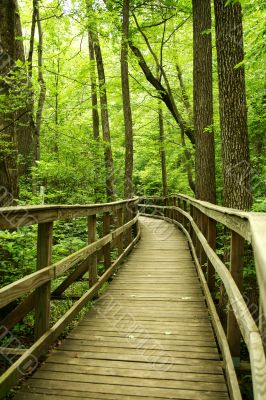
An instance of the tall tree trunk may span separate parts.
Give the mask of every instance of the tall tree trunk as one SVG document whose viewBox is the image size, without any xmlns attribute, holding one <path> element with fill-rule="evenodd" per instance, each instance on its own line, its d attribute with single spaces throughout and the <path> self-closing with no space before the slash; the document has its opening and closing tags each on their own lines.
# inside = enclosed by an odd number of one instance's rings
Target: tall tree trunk
<svg viewBox="0 0 266 400">
<path fill-rule="evenodd" d="M 35 126 L 34 121 L 34 98 L 30 72 L 29 70 L 27 75 L 27 69 L 25 65 L 24 70 L 24 77 L 21 82 L 21 87 L 25 94 L 21 108 L 16 112 L 17 123 L 15 127 L 17 133 L 18 149 L 19 159 L 18 170 L 19 176 L 28 177 L 31 172 L 31 168 L 33 164 L 33 139 Z M 14 60 L 19 60 L 25 62 L 25 56 L 22 38 L 22 30 L 19 9 L 17 0 L 15 0 L 14 3 L 16 12 L 15 19 L 15 32 L 17 40 L 15 40 L 15 56 Z"/>
<path fill-rule="evenodd" d="M 195 180 L 196 198 L 215 203 L 216 197 L 215 172 L 215 153 L 213 123 L 213 105 L 212 82 L 212 48 L 211 25 L 211 5 L 210 0 L 193 0 L 193 39 L 194 61 L 193 77 L 194 117 L 194 127 L 196 147 L 195 164 Z"/>
<path fill-rule="evenodd" d="M 164 128 L 163 113 L 161 105 L 161 103 L 159 100 L 158 107 L 158 112 L 159 130 L 160 150 L 161 170 L 162 177 L 162 181 L 163 197 L 166 197 L 168 193 L 167 177 L 166 160 L 165 143 Z"/>
<path fill-rule="evenodd" d="M 90 59 L 90 71 L 91 93 L 92 112 L 93 130 L 93 134 L 94 140 L 99 141 L 100 134 L 99 121 L 98 105 L 97 94 L 96 73 L 95 72 L 95 59 L 93 43 L 93 36 L 92 31 L 88 30 L 89 55 Z"/>
<path fill-rule="evenodd" d="M 238 3 L 226 5 L 227 0 L 214 0 L 215 15 L 216 23 L 216 40 L 218 67 L 220 110 L 220 118 L 222 145 L 224 196 L 224 206 L 240 209 L 250 209 L 252 202 L 252 196 L 250 190 L 250 164 L 247 125 L 247 115 L 244 66 L 237 67 L 238 64 L 242 62 L 244 58 L 241 5 Z"/>
<path fill-rule="evenodd" d="M 60 59 L 59 53 L 56 62 L 56 66 L 55 83 L 55 120 L 54 120 L 56 128 L 55 130 L 55 134 L 54 151 L 57 160 L 59 163 L 59 137 L 58 133 L 59 117 L 59 95 L 60 91 L 59 84 L 60 64 Z M 58 49 L 58 54 L 59 52 L 60 54 L 60 49 Z"/>
<path fill-rule="evenodd" d="M 0 117 L 1 146 L 0 149 L 0 206 L 16 204 L 14 200 L 18 198 L 18 170 L 17 159 L 18 143 L 15 126 L 16 120 L 16 112 L 9 109 L 9 101 L 11 89 L 8 79 L 17 59 L 16 48 L 16 21 L 17 3 L 13 0 L 0 0 L 0 43 L 1 67 L 0 94 L 2 98 Z"/>
<path fill-rule="evenodd" d="M 114 167 L 112 151 L 111 142 L 110 128 L 109 121 L 108 106 L 106 88 L 105 74 L 104 67 L 100 45 L 97 33 L 93 33 L 93 40 L 94 48 L 96 59 L 99 85 L 100 97 L 101 113 L 101 117 L 103 137 L 105 147 L 104 148 L 105 165 L 106 171 L 106 190 L 107 200 L 110 201 L 114 200 L 115 196 L 114 171 Z"/>
<path fill-rule="evenodd" d="M 43 34 L 41 21 L 40 17 L 39 6 L 39 1 L 35 0 L 36 8 L 36 16 L 38 31 L 39 40 L 38 47 L 38 80 L 40 87 L 36 116 L 35 138 L 36 146 L 35 161 L 40 161 L 40 134 L 42 119 L 43 108 L 44 106 L 46 94 L 46 87 L 43 75 Z"/>
<path fill-rule="evenodd" d="M 129 24 L 129 0 L 123 0 L 123 17 L 122 32 L 121 55 L 121 72 L 122 86 L 123 108 L 124 117 L 125 137 L 125 166 L 124 189 L 124 198 L 133 198 L 133 131 L 132 116 L 130 98 L 129 78 L 128 73 L 128 46 Z"/>
<path fill-rule="evenodd" d="M 2 77 L 0 84 L 0 92 L 2 96 L 2 107 L 0 117 L 0 126 L 1 140 L 2 144 L 0 150 L 0 184 L 5 192 L 9 192 L 9 199 L 8 203 L 12 203 L 11 198 L 15 201 L 18 197 L 18 179 L 19 175 L 28 175 L 32 162 L 32 140 L 34 125 L 32 117 L 33 103 L 33 99 L 27 75 L 26 66 L 16 66 L 16 61 L 25 62 L 25 57 L 23 43 L 21 39 L 22 33 L 20 18 L 17 0 L 0 0 L 0 73 Z M 0 203 L 2 205 L 6 204 L 6 201 L 2 199 Z M 18 164 L 18 154 L 20 155 Z"/>
</svg>

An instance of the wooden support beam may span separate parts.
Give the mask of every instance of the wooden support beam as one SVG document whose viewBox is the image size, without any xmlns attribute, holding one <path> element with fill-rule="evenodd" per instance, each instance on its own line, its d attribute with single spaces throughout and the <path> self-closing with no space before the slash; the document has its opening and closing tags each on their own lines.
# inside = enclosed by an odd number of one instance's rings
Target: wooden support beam
<svg viewBox="0 0 266 400">
<path fill-rule="evenodd" d="M 243 290 L 243 275 L 244 253 L 244 239 L 234 231 L 231 231 L 231 240 L 230 263 L 230 271 L 233 278 L 241 294 Z M 228 342 L 233 359 L 236 366 L 239 366 L 240 360 L 240 345 L 241 335 L 239 327 L 233 311 L 230 306 L 228 313 L 227 320 L 227 336 Z"/>
<path fill-rule="evenodd" d="M 97 255 L 95 251 L 88 259 L 89 267 L 89 287 L 91 287 L 96 283 L 97 279 Z M 92 215 L 87 218 L 88 235 L 88 244 L 90 244 L 96 241 L 96 215 Z"/>
<path fill-rule="evenodd" d="M 106 269 L 110 267 L 111 263 L 111 245 L 112 244 L 108 243 L 104 246 L 103 252 L 104 256 L 104 264 Z M 105 212 L 103 215 L 103 234 L 104 236 L 110 233 L 110 214 L 109 212 Z"/>
<path fill-rule="evenodd" d="M 216 221 L 211 218 L 208 218 L 207 235 L 207 239 L 208 243 L 215 252 L 216 248 Z M 209 289 L 212 295 L 214 293 L 215 289 L 215 270 L 212 264 L 208 258 L 207 263 L 207 280 Z"/>
<path fill-rule="evenodd" d="M 26 314 L 28 314 L 35 306 L 35 293 L 33 292 L 24 300 L 11 311 L 5 318 L 0 321 L 0 326 L 4 326 L 6 329 L 11 330 L 13 326 L 24 318 Z"/>
<path fill-rule="evenodd" d="M 50 311 L 51 282 L 50 281 L 43 284 L 43 285 L 36 289 L 35 298 L 35 340 L 37 340 L 49 329 Z M 52 222 L 38 224 L 37 254 L 37 263 L 36 267 L 38 271 L 39 270 L 44 268 L 51 264 L 52 248 L 53 224 Z"/>
<path fill-rule="evenodd" d="M 118 210 L 117 211 L 117 227 L 121 227 L 123 224 L 123 207 L 122 207 Z M 118 236 L 117 243 L 118 255 L 122 254 L 123 250 L 123 232 L 122 234 Z"/>
</svg>

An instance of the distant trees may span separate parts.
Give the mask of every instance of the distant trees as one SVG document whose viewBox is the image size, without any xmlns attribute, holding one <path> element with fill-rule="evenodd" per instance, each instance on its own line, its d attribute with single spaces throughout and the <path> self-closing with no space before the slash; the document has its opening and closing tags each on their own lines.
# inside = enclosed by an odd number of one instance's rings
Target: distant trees
<svg viewBox="0 0 266 400">
<path fill-rule="evenodd" d="M 46 176 L 51 176 L 51 187 L 61 181 L 67 167 L 72 188 L 77 182 L 76 170 L 82 170 L 81 181 L 88 180 L 81 197 L 97 200 L 113 200 L 116 195 L 127 198 L 133 196 L 133 180 L 138 188 L 146 184 L 150 193 L 180 190 L 195 194 L 198 199 L 216 202 L 216 177 L 219 197 L 223 190 L 223 198 L 217 197 L 226 206 L 247 209 L 251 207 L 250 163 L 247 122 L 242 22 L 240 1 L 214 0 L 219 93 L 219 99 L 214 99 L 215 107 L 219 101 L 221 136 L 214 141 L 214 128 L 218 114 L 213 119 L 213 101 L 212 84 L 217 78 L 212 72 L 212 52 L 211 23 L 211 0 L 185 2 L 165 1 L 105 0 L 101 2 L 93 0 L 72 1 L 67 7 L 56 0 L 50 2 L 33 0 L 30 11 L 25 9 L 26 0 L 0 0 L 0 44 L 1 48 L 0 111 L 0 183 L 14 198 L 18 198 L 18 183 L 21 176 L 35 180 L 33 186 L 47 185 Z M 260 115 L 265 107 L 264 94 L 253 91 L 251 105 L 252 163 L 263 173 L 263 120 Z M 215 176 L 215 154 L 220 161 L 220 150 L 222 155 L 222 174 L 219 167 Z M 250 27 L 253 23 L 254 4 L 247 8 Z M 263 28 L 257 43 L 262 52 Z M 22 6 L 23 38 L 18 3 Z M 191 54 L 193 26 L 193 77 Z M 252 84 L 261 89 L 261 79 Z M 64 192 L 63 184 L 54 190 Z M 24 54 L 24 45 L 29 50 L 28 57 Z M 61 165 L 61 178 L 56 172 Z M 132 113 L 134 117 L 134 148 Z M 77 145 L 71 149 L 72 138 Z M 133 161 L 136 174 L 133 179 Z M 251 94 L 249 73 L 248 89 Z M 35 164 L 32 175 L 34 160 L 41 161 Z M 115 175 L 121 178 L 115 183 Z M 256 10 L 259 18 L 261 10 Z M 53 30 L 59 28 L 55 36 Z M 262 78 L 263 67 L 259 71 Z M 261 179 L 256 177 L 257 185 Z"/>
</svg>

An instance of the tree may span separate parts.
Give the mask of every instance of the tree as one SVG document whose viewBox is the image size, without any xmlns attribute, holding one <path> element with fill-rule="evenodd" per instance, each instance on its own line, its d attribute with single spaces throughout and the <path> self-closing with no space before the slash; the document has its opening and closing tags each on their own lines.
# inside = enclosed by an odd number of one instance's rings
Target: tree
<svg viewBox="0 0 266 400">
<path fill-rule="evenodd" d="M 95 59 L 93 41 L 93 35 L 92 31 L 88 28 L 88 40 L 89 48 L 90 66 L 90 70 L 91 92 L 92 113 L 93 129 L 93 136 L 96 141 L 99 141 L 100 136 L 99 119 L 98 107 L 97 92 L 96 76 L 95 71 Z"/>
<path fill-rule="evenodd" d="M 194 66 L 193 71 L 194 123 L 195 140 L 196 146 L 195 165 L 196 198 L 215 203 L 216 196 L 215 183 L 215 154 L 213 124 L 213 105 L 212 82 L 212 49 L 211 26 L 211 5 L 210 0 L 193 0 L 193 50 L 194 54 L 193 61 Z"/>
<path fill-rule="evenodd" d="M 0 184 L 10 195 L 14 201 L 18 198 L 19 190 L 18 181 L 19 175 L 24 175 L 28 173 L 32 162 L 32 136 L 33 130 L 32 109 L 33 105 L 28 83 L 27 71 L 25 65 L 25 56 L 23 47 L 21 25 L 17 0 L 8 1 L 6 0 L 0 0 L 0 17 L 1 21 L 0 32 L 1 73 L 0 88 L 1 101 L 0 114 L 0 130 L 1 134 L 0 163 Z M 5 205 L 4 200 L 0 204 Z"/>
<path fill-rule="evenodd" d="M 43 109 L 45 101 L 46 93 L 46 85 L 44 80 L 43 71 L 43 33 L 40 15 L 39 8 L 39 0 L 34 0 L 33 5 L 34 3 L 34 7 L 36 14 L 36 18 L 38 30 L 39 43 L 38 44 L 38 80 L 40 88 L 38 99 L 37 109 L 36 114 L 35 139 L 35 161 L 40 161 L 40 140 L 41 128 Z"/>
<path fill-rule="evenodd" d="M 93 38 L 94 50 L 96 58 L 97 67 L 99 88 L 100 95 L 101 115 L 102 128 L 104 144 L 104 151 L 106 174 L 106 190 L 107 200 L 110 201 L 114 200 L 115 196 L 114 170 L 113 156 L 112 152 L 109 119 L 108 106 L 107 97 L 104 66 L 101 49 L 99 40 L 97 32 L 93 32 Z"/>
<path fill-rule="evenodd" d="M 250 190 L 250 164 L 248 138 L 247 123 L 247 112 L 245 86 L 244 55 L 241 6 L 239 2 L 229 3 L 225 0 L 214 0 L 216 28 L 216 41 L 218 68 L 221 137 L 222 143 L 223 179 L 224 190 L 223 193 L 223 202 L 225 206 L 240 209 L 250 209 L 252 202 L 252 196 Z"/>
<path fill-rule="evenodd" d="M 128 71 L 128 48 L 129 26 L 129 0 L 123 0 L 123 14 L 122 31 L 121 54 L 121 72 L 122 86 L 123 108 L 124 117 L 125 139 L 125 167 L 124 190 L 124 198 L 129 198 L 133 197 L 133 181 L 132 177 L 133 173 L 133 135 L 132 116 L 130 98 L 129 78 Z"/>
<path fill-rule="evenodd" d="M 184 160 L 184 166 L 186 170 L 188 178 L 188 182 L 191 190 L 195 193 L 195 187 L 192 170 L 192 159 L 190 150 L 186 143 L 186 136 L 193 145 L 195 144 L 195 137 L 193 129 L 190 123 L 186 119 L 180 109 L 174 95 L 174 88 L 170 83 L 163 61 L 163 54 L 165 46 L 176 31 L 183 26 L 187 19 L 183 20 L 179 25 L 175 27 L 173 32 L 166 39 L 166 23 L 171 17 L 163 17 L 161 22 L 147 26 L 150 27 L 163 25 L 163 31 L 160 46 L 160 56 L 158 56 L 152 47 L 147 35 L 144 31 L 145 27 L 141 27 L 135 14 L 133 12 L 133 16 L 138 30 L 142 36 L 152 58 L 155 63 L 156 69 L 159 73 L 156 77 L 139 48 L 130 40 L 129 43 L 131 49 L 133 53 L 138 59 L 138 63 L 148 81 L 154 88 L 157 92 L 157 96 L 163 101 L 172 115 L 180 129 L 181 143 L 183 148 Z M 178 77 L 182 93 L 181 100 L 187 110 L 187 99 L 183 96 L 184 90 L 183 92 L 184 87 L 182 77 L 180 81 L 180 75 L 178 72 Z"/>
<path fill-rule="evenodd" d="M 162 178 L 162 188 L 163 196 L 166 197 L 168 193 L 167 177 L 166 160 L 165 142 L 164 127 L 163 111 L 161 106 L 161 102 L 159 100 L 158 105 L 158 115 L 159 131 L 160 151 L 161 168 Z"/>
</svg>

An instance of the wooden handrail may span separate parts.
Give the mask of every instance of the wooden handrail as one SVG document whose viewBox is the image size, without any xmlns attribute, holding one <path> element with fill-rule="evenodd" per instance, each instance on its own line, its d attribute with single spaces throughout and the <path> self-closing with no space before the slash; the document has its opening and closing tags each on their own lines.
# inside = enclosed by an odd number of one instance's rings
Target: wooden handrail
<svg viewBox="0 0 266 400">
<path fill-rule="evenodd" d="M 0 309 L 19 298 L 27 294 L 26 298 L 6 317 L 0 322 L 0 326 L 5 326 L 7 331 L 26 315 L 30 311 L 35 308 L 35 343 L 21 355 L 21 357 L 0 377 L 0 398 L 4 397 L 9 389 L 14 385 L 23 374 L 23 365 L 30 361 L 34 357 L 39 357 L 54 342 L 64 329 L 76 316 L 87 301 L 93 298 L 104 283 L 108 280 L 119 264 L 140 238 L 137 207 L 138 198 L 103 204 L 64 206 L 66 205 L 18 207 L 0 208 L 0 229 L 16 228 L 26 225 L 38 224 L 37 263 L 37 271 L 30 274 L 0 289 Z M 88 226 L 88 245 L 54 264 L 51 265 L 53 221 L 60 219 L 82 218 L 87 216 Z M 53 293 L 61 295 L 66 289 L 88 271 L 89 273 L 88 283 L 89 288 L 60 319 L 51 329 L 49 325 L 50 319 L 50 303 Z M 96 218 L 97 214 L 103 215 L 103 237 L 96 241 Z M 75 268 L 57 288 L 51 294 L 51 280 L 66 274 L 71 268 Z M 100 253 L 104 254 L 105 271 L 101 277 L 97 277 L 97 257 Z M 111 250 L 114 246 L 118 248 L 118 255 L 115 261 L 111 261 Z M 115 229 L 111 228 L 110 224 L 111 216 L 116 225 Z"/>
<path fill-rule="evenodd" d="M 263 313 L 266 309 L 266 213 L 244 212 L 218 206 L 194 199 L 188 196 L 178 194 L 164 198 L 150 198 L 142 199 L 142 204 L 138 204 L 142 214 L 147 215 L 149 209 L 160 211 L 162 215 L 157 217 L 179 224 L 191 238 L 191 243 L 196 250 L 194 252 L 198 260 L 204 259 L 203 254 L 207 256 L 208 261 L 220 277 L 225 287 L 233 312 L 229 310 L 227 338 L 233 356 L 240 350 L 240 337 L 238 340 L 237 325 L 233 324 L 236 320 L 246 344 L 250 354 L 254 396 L 256 400 L 265 399 L 266 389 L 266 363 L 263 345 L 263 337 L 265 332 L 259 330 L 241 294 L 241 271 L 236 269 L 242 264 L 243 250 L 244 243 L 238 238 L 243 238 L 252 244 L 253 249 Z M 212 221 L 221 223 L 231 230 L 231 265 L 230 270 L 225 266 L 216 253 L 210 233 L 214 234 Z"/>
<path fill-rule="evenodd" d="M 124 206 L 133 206 L 138 203 L 139 199 L 136 197 L 132 199 L 100 204 L 78 205 L 47 205 L 6 207 L 0 208 L 0 229 L 13 229 L 22 226 L 50 222 L 62 219 L 68 219 L 79 218 L 106 212 L 114 212 Z"/>
</svg>

